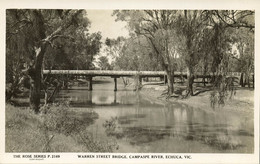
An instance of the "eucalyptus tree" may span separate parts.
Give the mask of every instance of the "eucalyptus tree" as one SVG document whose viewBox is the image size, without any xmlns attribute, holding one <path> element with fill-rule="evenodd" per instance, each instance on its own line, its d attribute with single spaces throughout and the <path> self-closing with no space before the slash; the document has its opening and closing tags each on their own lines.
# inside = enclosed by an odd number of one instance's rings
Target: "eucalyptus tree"
<svg viewBox="0 0 260 164">
<path fill-rule="evenodd" d="M 234 70 L 234 65 L 232 61 L 236 59 L 239 61 L 245 61 L 245 58 L 249 60 L 248 64 L 241 62 L 236 62 L 240 68 L 244 66 L 252 70 L 252 66 L 254 53 L 254 42 L 253 38 L 254 30 L 254 11 L 244 10 L 212 10 L 210 11 L 204 11 L 210 21 L 209 20 L 209 24 L 212 28 L 212 36 L 209 41 L 209 46 L 212 50 L 212 54 L 211 71 L 216 75 L 214 80 L 214 84 L 215 92 L 213 92 L 213 97 L 216 96 L 219 104 L 224 104 L 225 98 L 227 98 L 227 92 L 231 90 L 231 97 L 234 90 L 234 79 L 228 77 L 228 73 L 232 70 Z M 235 54 L 232 50 L 236 46 L 240 53 Z M 248 54 L 247 57 L 243 58 L 244 54 Z M 245 41 L 248 40 L 249 42 Z"/>
<path fill-rule="evenodd" d="M 126 39 L 118 57 L 115 58 L 115 69 L 125 70 L 146 71 L 153 71 L 160 70 L 161 68 L 159 63 L 158 65 L 158 58 L 156 58 L 153 51 L 151 46 L 150 46 L 149 42 L 147 42 L 146 38 L 142 36 L 133 36 L 133 37 Z"/>
<path fill-rule="evenodd" d="M 105 43 L 105 50 L 104 50 L 107 55 L 108 56 L 109 56 L 113 59 L 114 59 L 119 56 L 120 56 L 120 54 L 122 51 L 122 49 L 125 43 L 126 38 L 125 38 L 121 36 L 117 37 L 116 39 L 106 38 Z"/>
<path fill-rule="evenodd" d="M 101 56 L 97 59 L 100 60 L 98 62 L 98 66 L 99 66 L 101 70 L 110 70 L 111 69 L 111 65 L 110 65 L 107 57 L 105 56 Z"/>
<path fill-rule="evenodd" d="M 238 66 L 242 67 L 244 66 L 248 68 L 249 72 L 251 72 L 253 67 L 254 53 L 254 27 L 255 29 L 254 20 L 254 11 L 246 10 L 215 10 L 211 11 L 208 11 L 210 20 L 213 27 L 214 33 L 214 38 L 212 38 L 212 45 L 216 53 L 213 54 L 214 58 L 212 67 L 212 71 L 215 72 L 221 62 L 229 62 L 225 60 L 230 59 L 230 58 L 239 60 Z M 238 54 L 230 53 L 229 58 L 225 58 L 224 54 L 228 52 L 232 47 L 236 47 L 238 50 Z M 248 72 L 244 69 L 238 70 L 242 72 Z M 225 67 L 225 71 L 228 71 L 229 67 Z M 248 62 L 245 60 L 249 59 Z"/>
<path fill-rule="evenodd" d="M 237 59 L 238 63 L 238 70 L 242 73 L 241 77 L 241 84 L 244 88 L 245 85 L 243 75 L 244 73 L 245 75 L 248 86 L 249 88 L 250 86 L 250 79 L 251 73 L 254 73 L 254 33 L 249 31 L 250 30 L 243 28 L 245 29 L 236 29 L 235 36 L 235 44 L 238 50 L 238 56 L 234 59 Z"/>
<path fill-rule="evenodd" d="M 159 58 L 159 61 L 167 75 L 168 85 L 168 94 L 172 94 L 174 90 L 173 81 L 174 83 L 174 61 L 178 53 L 179 44 L 175 44 L 183 40 L 178 38 L 178 35 L 174 36 L 176 33 L 172 27 L 175 23 L 177 19 L 176 15 L 177 11 L 171 10 L 126 10 L 120 11 L 116 10 L 113 14 L 117 16 L 117 20 L 126 21 L 128 24 L 130 30 L 140 36 L 141 35 L 145 37 L 149 43 L 153 50 L 153 54 Z"/>
<path fill-rule="evenodd" d="M 208 22 L 207 18 L 205 16 L 204 12 L 201 10 L 181 10 L 183 11 L 179 11 L 179 15 L 177 23 L 175 27 L 178 32 L 178 35 L 182 35 L 182 38 L 184 38 L 183 51 L 181 51 L 181 55 L 187 68 L 187 77 L 188 79 L 186 93 L 186 97 L 190 95 L 192 96 L 194 95 L 193 86 L 194 81 L 196 73 L 198 72 L 198 68 L 199 64 L 203 58 L 206 60 L 205 51 L 205 42 L 204 42 L 207 37 L 207 29 L 209 28 L 207 24 Z"/>
<path fill-rule="evenodd" d="M 54 47 L 54 41 L 58 38 L 62 37 L 66 38 L 70 32 L 80 28 L 87 28 L 89 24 L 88 20 L 85 16 L 85 10 L 53 10 L 31 9 L 7 9 L 6 12 L 6 52 L 7 63 L 13 63 L 9 61 L 15 58 L 19 58 L 23 59 L 19 61 L 19 65 L 23 65 L 20 67 L 26 67 L 25 74 L 27 74 L 30 79 L 30 107 L 37 113 L 39 112 L 40 98 L 41 84 L 42 80 L 42 76 L 41 72 L 44 59 L 46 52 L 49 47 Z"/>
<path fill-rule="evenodd" d="M 251 10 L 211 10 L 213 11 L 208 11 L 213 15 L 227 27 L 236 28 L 244 28 L 254 31 L 255 27 L 255 19 L 254 14 L 255 16 L 255 11 Z"/>
</svg>

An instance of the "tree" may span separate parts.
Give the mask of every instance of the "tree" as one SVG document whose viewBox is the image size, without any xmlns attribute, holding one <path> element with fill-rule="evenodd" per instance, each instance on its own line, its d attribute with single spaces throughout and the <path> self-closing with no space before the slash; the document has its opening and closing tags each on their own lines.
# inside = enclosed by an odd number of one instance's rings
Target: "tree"
<svg viewBox="0 0 260 164">
<path fill-rule="evenodd" d="M 85 14 L 83 10 L 40 10 L 36 9 L 32 10 L 27 10 L 11 9 L 6 11 L 7 18 L 6 23 L 7 53 L 7 58 L 21 54 L 24 59 L 24 64 L 26 68 L 26 73 L 30 79 L 30 107 L 37 113 L 39 112 L 40 98 L 41 84 L 42 80 L 42 76 L 41 72 L 45 54 L 49 46 L 53 46 L 53 42 L 58 38 L 62 37 L 66 37 L 67 32 L 73 31 L 77 28 L 86 28 L 89 24 L 88 18 L 84 17 Z M 12 46 L 15 45 L 16 47 Z"/>
<path fill-rule="evenodd" d="M 99 62 L 98 60 L 98 65 L 101 69 L 102 70 L 107 70 L 111 69 L 111 65 L 109 64 L 108 59 L 106 56 L 101 56 L 98 58 Z"/>
<path fill-rule="evenodd" d="M 212 11 L 208 11 L 211 16 L 211 21 L 215 28 L 215 40 L 220 40 L 217 42 L 222 44 L 214 45 L 218 48 L 217 52 L 221 52 L 221 48 L 229 46 L 229 49 L 234 46 L 237 47 L 239 54 L 231 54 L 229 57 L 238 61 L 239 68 L 237 70 L 241 72 L 246 74 L 248 80 L 250 72 L 253 70 L 254 50 L 254 11 L 244 10 L 222 10 L 220 11 L 214 10 Z M 219 53 L 215 55 L 215 64 L 213 64 L 215 68 L 222 61 L 224 62 L 225 58 Z M 225 46 L 223 43 L 226 43 Z M 222 40 L 221 38 L 222 35 Z"/>
<path fill-rule="evenodd" d="M 243 75 L 245 75 L 245 78 L 248 84 L 248 87 L 250 87 L 250 74 L 253 73 L 254 67 L 254 33 L 250 30 L 244 28 L 242 29 L 237 29 L 235 30 L 234 41 L 236 48 L 237 46 L 238 52 L 237 57 L 233 57 L 238 61 L 237 66 L 237 70 L 242 73 L 241 84 L 244 88 L 245 85 Z"/>
<path fill-rule="evenodd" d="M 125 43 L 126 38 L 125 38 L 121 36 L 117 37 L 119 38 L 114 39 L 106 38 L 105 43 L 106 46 L 105 51 L 107 54 L 107 56 L 109 56 L 113 59 L 117 58 L 116 57 L 120 56 L 120 54 Z"/>
<path fill-rule="evenodd" d="M 226 92 L 231 91 L 230 97 L 233 95 L 234 87 L 234 78 L 229 78 L 228 73 L 232 70 L 234 70 L 234 66 L 232 61 L 235 59 L 239 60 L 236 55 L 232 51 L 232 47 L 238 45 L 238 41 L 240 36 L 243 30 L 254 32 L 254 12 L 245 10 L 241 11 L 242 10 L 215 10 L 211 11 L 204 11 L 208 17 L 210 25 L 212 28 L 212 33 L 213 35 L 209 42 L 211 47 L 213 51 L 212 56 L 212 64 L 211 68 L 212 72 L 216 75 L 214 80 L 214 84 L 215 92 L 213 92 L 212 97 L 217 97 L 218 103 L 224 105 L 224 101 L 228 94 Z M 238 49 L 244 48 L 245 47 L 240 45 Z M 246 46 L 251 48 L 249 49 L 253 49 L 252 46 Z M 250 38 L 253 36 L 248 36 L 246 37 Z M 235 31 L 240 31 L 238 33 Z M 241 55 L 243 52 L 241 50 Z"/>
<path fill-rule="evenodd" d="M 212 14 L 218 18 L 218 20 L 222 22 L 226 27 L 237 28 L 246 28 L 251 30 L 252 31 L 254 30 L 255 26 L 254 13 L 255 15 L 254 11 L 250 10 L 214 10 L 212 11 L 208 11 Z"/>
<path fill-rule="evenodd" d="M 196 69 L 201 59 L 201 49 L 203 49 L 203 47 L 201 47 L 203 36 L 203 31 L 206 27 L 205 25 L 205 21 L 203 13 L 203 11 L 195 10 L 185 10 L 179 12 L 178 22 L 175 28 L 179 31 L 178 35 L 182 35 L 185 41 L 184 42 L 183 46 L 184 48 L 181 54 L 183 59 L 184 59 L 187 69 L 187 75 L 188 79 L 186 93 L 186 97 L 190 95 L 192 96 L 194 95 L 193 90 L 193 85 L 195 77 Z"/>
<path fill-rule="evenodd" d="M 146 38 L 142 36 L 132 36 L 132 37 L 125 40 L 123 46 L 118 54 L 119 54 L 115 59 L 115 69 L 126 70 L 146 71 L 149 70 L 160 70 L 160 66 L 158 63 L 158 58 L 156 59 L 151 46 L 150 46 L 149 42 L 147 42 Z"/>
<path fill-rule="evenodd" d="M 55 51 L 54 53 L 53 48 L 50 48 L 51 53 L 46 53 L 47 57 L 45 59 L 46 63 L 45 65 L 46 69 L 52 68 L 55 69 L 60 69 L 81 70 L 85 70 L 94 69 L 93 60 L 94 60 L 94 56 L 98 54 L 100 50 L 101 46 L 101 37 L 102 37 L 100 33 L 94 33 L 90 34 L 85 31 L 80 32 L 76 31 L 74 31 L 74 33 L 70 35 L 73 37 L 73 40 L 68 41 L 62 38 L 57 38 L 53 44 L 56 45 Z M 52 60 L 46 61 L 49 59 L 51 59 Z"/>
<path fill-rule="evenodd" d="M 177 11 L 169 10 L 133 10 L 129 11 L 129 10 L 120 11 L 116 10 L 113 14 L 117 16 L 117 20 L 126 21 L 128 24 L 131 31 L 136 33 L 137 35 L 141 35 L 145 37 L 153 49 L 154 55 L 157 56 L 163 68 L 167 75 L 168 85 L 168 94 L 172 94 L 174 90 L 173 84 L 174 80 L 174 59 L 176 58 L 176 54 L 178 54 L 179 49 L 178 43 L 180 39 L 172 35 L 176 33 L 172 27 L 175 23 L 177 18 L 176 15 Z"/>
<path fill-rule="evenodd" d="M 195 76 L 200 70 L 204 75 L 211 70 L 215 74 L 222 76 L 227 73 L 230 68 L 229 61 L 233 56 L 231 52 L 233 41 L 232 37 L 235 28 L 245 28 L 252 32 L 254 31 L 254 11 L 244 10 L 174 10 L 136 10 L 128 11 L 114 11 L 114 15 L 116 15 L 118 20 L 127 21 L 130 30 L 140 36 L 144 36 L 149 41 L 150 45 L 153 49 L 153 56 L 157 56 L 163 68 L 167 72 L 169 93 L 173 92 L 173 80 L 176 63 L 180 63 L 184 62 L 187 68 L 188 79 L 186 96 L 194 95 L 193 86 Z M 252 60 L 246 64 L 251 71 Z M 246 47 L 251 47 L 250 50 L 252 53 L 253 47 L 248 45 Z M 222 66 L 226 66 L 224 70 L 220 71 Z"/>
</svg>

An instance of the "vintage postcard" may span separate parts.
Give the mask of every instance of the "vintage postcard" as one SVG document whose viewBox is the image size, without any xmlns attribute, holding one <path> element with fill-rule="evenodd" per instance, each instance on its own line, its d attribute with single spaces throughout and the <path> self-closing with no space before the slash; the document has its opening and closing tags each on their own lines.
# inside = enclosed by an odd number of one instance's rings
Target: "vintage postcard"
<svg viewBox="0 0 260 164">
<path fill-rule="evenodd" d="M 257 64 L 259 48 L 257 46 L 259 34 L 257 29 L 260 5 L 257 1 L 221 1 L 217 2 L 195 1 L 110 1 L 82 1 L 74 2 L 66 0 L 53 2 L 33 1 L 9 1 L 1 2 L 1 51 L 3 56 L 1 62 L 2 103 L 0 163 L 172 163 L 232 163 L 255 164 L 259 163 L 259 73 Z"/>
</svg>

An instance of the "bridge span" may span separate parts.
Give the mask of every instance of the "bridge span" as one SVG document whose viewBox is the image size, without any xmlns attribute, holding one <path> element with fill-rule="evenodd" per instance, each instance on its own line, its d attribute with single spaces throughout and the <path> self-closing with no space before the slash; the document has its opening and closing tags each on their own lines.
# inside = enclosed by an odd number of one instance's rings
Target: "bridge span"
<svg viewBox="0 0 260 164">
<path fill-rule="evenodd" d="M 117 78 L 124 77 L 131 77 L 138 76 L 140 82 L 141 82 L 143 77 L 160 77 L 162 78 L 166 76 L 166 73 L 163 71 L 122 71 L 104 70 L 43 70 L 43 74 L 46 75 L 69 75 L 80 76 L 84 76 L 88 78 L 88 82 L 89 90 L 92 90 L 92 78 L 96 76 L 109 76 L 112 78 L 114 78 L 115 88 L 114 86 L 114 91 L 117 91 Z M 181 73 L 176 73 L 175 77 L 176 76 L 182 76 Z"/>
<path fill-rule="evenodd" d="M 43 74 L 46 75 L 68 75 L 81 76 L 85 76 L 88 80 L 88 89 L 91 90 L 92 90 L 92 78 L 96 76 L 109 76 L 114 79 L 115 86 L 114 87 L 114 91 L 117 91 L 117 78 L 124 77 L 133 77 L 135 76 L 140 79 L 139 80 L 140 84 L 142 82 L 142 78 L 147 77 L 157 77 L 164 78 L 164 81 L 167 81 L 166 72 L 162 71 L 124 71 L 104 70 L 43 70 Z M 174 77 L 185 78 L 187 78 L 187 73 L 175 72 L 174 73 Z M 206 75 L 206 76 L 202 74 L 197 74 L 196 73 L 195 78 L 209 78 L 213 76 L 211 75 Z M 231 74 L 234 76 L 234 73 Z"/>
<path fill-rule="evenodd" d="M 138 75 L 144 77 L 162 77 L 165 75 L 166 75 L 164 71 L 121 71 L 103 70 L 43 70 L 44 75 L 45 74 L 62 75 L 85 75 L 94 77 L 95 76 L 103 76 L 120 77 L 125 77 L 134 76 Z M 181 75 L 181 74 L 176 72 L 176 76 Z"/>
</svg>

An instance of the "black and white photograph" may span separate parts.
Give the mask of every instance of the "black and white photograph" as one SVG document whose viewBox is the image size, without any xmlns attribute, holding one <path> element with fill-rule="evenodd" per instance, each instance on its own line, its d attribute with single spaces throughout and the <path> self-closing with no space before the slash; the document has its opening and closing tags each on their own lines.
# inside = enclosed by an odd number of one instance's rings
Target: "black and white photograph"
<svg viewBox="0 0 260 164">
<path fill-rule="evenodd" d="M 259 121 L 259 108 L 255 101 L 257 84 L 255 35 L 256 17 L 254 9 L 214 9 L 210 8 L 196 9 L 155 8 L 131 9 L 120 8 L 104 9 L 86 9 L 82 6 L 77 8 L 18 8 L 12 7 L 4 9 L 5 18 L 3 47 L 4 51 L 2 60 L 5 61 L 3 85 L 5 90 L 2 94 L 4 122 L 3 137 L 4 153 L 15 161 L 48 163 L 51 159 L 62 160 L 66 153 L 83 163 L 95 159 L 100 159 L 106 162 L 113 160 L 120 162 L 146 162 L 191 163 L 197 154 L 210 155 L 231 155 L 252 156 L 251 160 L 244 163 L 257 163 L 255 155 L 259 152 Z M 216 159 L 211 162 L 226 163 L 220 159 Z M 6 160 L 2 163 L 13 163 Z"/>
</svg>

